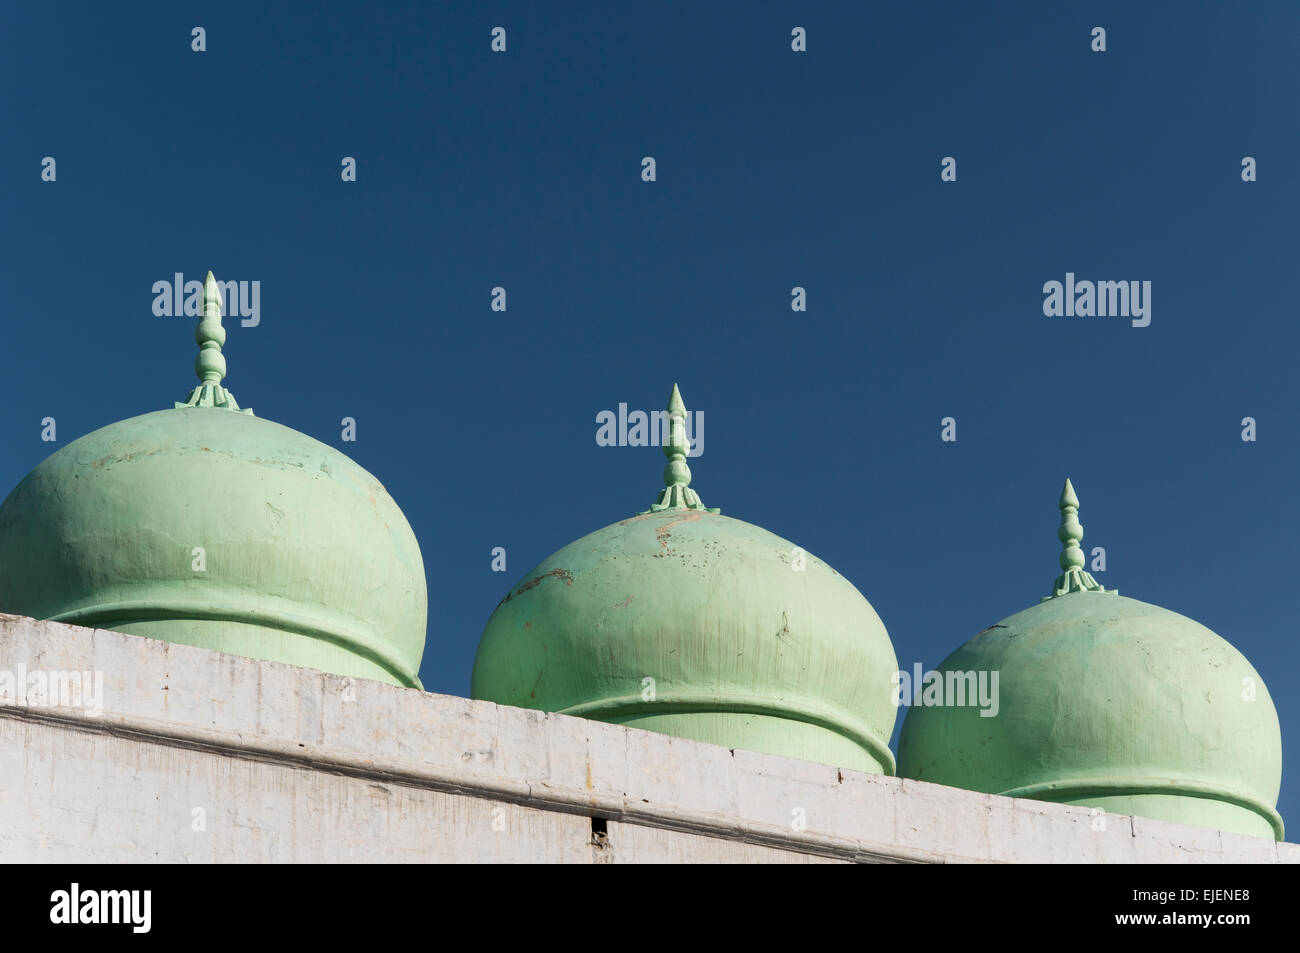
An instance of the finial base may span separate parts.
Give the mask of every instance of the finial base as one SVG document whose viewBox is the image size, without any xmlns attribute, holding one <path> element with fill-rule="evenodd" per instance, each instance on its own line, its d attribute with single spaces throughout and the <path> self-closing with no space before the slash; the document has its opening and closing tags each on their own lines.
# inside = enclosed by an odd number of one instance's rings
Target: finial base
<svg viewBox="0 0 1300 953">
<path fill-rule="evenodd" d="M 680 484 L 674 484 L 661 490 L 657 499 L 648 510 L 637 515 L 643 515 L 670 509 L 686 509 L 703 511 L 715 514 L 720 513 L 720 508 L 710 508 L 705 506 L 696 492 L 688 486 Z"/>
<path fill-rule="evenodd" d="M 1040 599 L 1040 603 L 1073 592 L 1087 591 L 1106 592 L 1117 595 L 1117 590 L 1107 590 L 1102 586 L 1087 572 L 1081 569 L 1071 569 L 1057 577 L 1054 584 L 1052 593 Z"/>
<path fill-rule="evenodd" d="M 232 393 L 225 389 L 218 383 L 212 383 L 204 382 L 195 387 L 187 401 L 183 402 L 175 402 L 174 407 L 178 409 L 189 407 L 209 407 L 229 410 L 249 415 L 254 415 L 252 408 L 240 408 Z"/>
</svg>

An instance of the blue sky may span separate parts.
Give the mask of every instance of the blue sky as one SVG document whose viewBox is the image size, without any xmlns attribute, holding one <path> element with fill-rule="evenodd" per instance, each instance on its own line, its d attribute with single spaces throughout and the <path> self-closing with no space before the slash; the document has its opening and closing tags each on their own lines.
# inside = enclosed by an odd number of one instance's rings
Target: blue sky
<svg viewBox="0 0 1300 953">
<path fill-rule="evenodd" d="M 1234 643 L 1266 678 L 1279 709 L 1288 765 L 1300 764 L 1296 562 L 1298 431 L 1295 368 L 1300 138 L 1296 116 L 1300 9 L 1294 3 L 994 4 L 454 4 L 8 4 L 0 8 L 1 180 L 0 495 L 54 449 L 39 439 L 41 418 L 56 417 L 60 444 L 121 418 L 169 406 L 193 387 L 193 319 L 154 316 L 152 284 L 175 274 L 261 281 L 260 325 L 227 319 L 228 384 L 244 406 L 343 449 L 387 485 L 419 537 L 429 580 L 430 624 L 422 677 L 428 690 L 466 695 L 476 642 L 496 602 L 532 565 L 575 538 L 647 507 L 662 481 L 659 449 L 597 447 L 595 415 L 606 408 L 660 409 L 674 380 L 707 422 L 704 455 L 690 462 L 704 502 L 802 544 L 853 581 L 885 619 L 902 666 L 935 665 L 969 636 L 1045 595 L 1057 571 L 1056 498 L 1067 474 L 1081 497 L 1086 548 L 1106 547 L 1104 585 L 1196 618 Z M 1081 279 L 1152 281 L 1152 321 L 1044 317 L 1042 285 L 1069 272 Z M 1295 824 L 1300 800 L 1292 768 L 1278 807 Z M 807 28 L 808 52 L 790 52 L 791 27 Z M 492 546 L 507 548 L 508 572 L 490 571 Z M 956 157 L 958 181 L 940 182 L 941 157 Z M 790 311 L 791 287 L 807 288 L 808 311 Z M 340 181 L 341 157 L 357 158 L 357 182 Z M 490 52 L 491 28 L 507 28 L 507 52 Z M 357 419 L 357 443 L 340 442 L 342 417 Z M 1258 182 L 1241 181 L 1242 156 L 1257 158 Z M 41 182 L 41 157 L 57 159 L 57 182 Z M 957 419 L 957 442 L 939 440 L 944 416 Z M 496 285 L 507 288 L 507 312 L 488 308 Z M 207 29 L 207 52 L 191 51 L 192 27 Z M 1241 441 L 1242 417 L 1257 419 L 1258 440 Z M 1096 25 L 1107 28 L 1107 52 L 1089 49 Z M 640 180 L 645 155 L 657 159 L 657 182 Z"/>
</svg>

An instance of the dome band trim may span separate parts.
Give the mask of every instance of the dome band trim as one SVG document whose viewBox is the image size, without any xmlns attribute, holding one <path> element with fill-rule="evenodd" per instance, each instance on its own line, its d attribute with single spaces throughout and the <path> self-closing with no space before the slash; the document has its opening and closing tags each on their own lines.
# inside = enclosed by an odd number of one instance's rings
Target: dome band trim
<svg viewBox="0 0 1300 953">
<path fill-rule="evenodd" d="M 99 604 L 69 610 L 48 617 L 50 621 L 93 627 L 103 623 L 158 622 L 173 620 L 194 620 L 242 623 L 304 636 L 329 643 L 375 664 L 386 671 L 406 687 L 422 688 L 418 678 L 402 670 L 390 659 L 377 652 L 357 636 L 338 632 L 295 613 L 275 613 L 251 609 L 215 608 L 186 602 L 148 599 Z"/>
<path fill-rule="evenodd" d="M 1221 801 L 1246 809 L 1263 817 L 1273 828 L 1278 840 L 1284 840 L 1284 826 L 1280 814 L 1274 809 L 1250 797 L 1227 788 L 1201 782 L 1152 778 L 1138 778 L 1130 781 L 1108 778 L 1084 778 L 1044 782 L 998 792 L 999 796 L 1055 801 L 1070 800 L 1092 796 L 1119 796 L 1162 795 L 1194 797 Z"/>
<path fill-rule="evenodd" d="M 640 714 L 681 713 L 758 714 L 811 724 L 824 728 L 842 736 L 866 750 L 887 768 L 887 774 L 893 776 L 896 770 L 895 759 L 887 744 L 853 726 L 850 719 L 828 706 L 786 701 L 775 701 L 769 697 L 727 693 L 689 693 L 669 694 L 659 693 L 654 701 L 645 701 L 640 694 L 595 700 L 559 709 L 558 714 L 589 718 L 596 712 L 606 715 L 631 713 Z"/>
</svg>

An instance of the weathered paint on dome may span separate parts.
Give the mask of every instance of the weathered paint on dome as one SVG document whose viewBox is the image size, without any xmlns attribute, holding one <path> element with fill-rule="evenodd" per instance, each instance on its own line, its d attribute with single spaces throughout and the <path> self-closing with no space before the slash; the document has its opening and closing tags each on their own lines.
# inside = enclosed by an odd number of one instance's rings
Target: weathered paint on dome
<svg viewBox="0 0 1300 953">
<path fill-rule="evenodd" d="M 1081 529 L 1063 493 L 1063 570 L 1051 597 L 984 630 L 947 658 L 936 670 L 945 680 L 951 672 L 998 672 L 998 714 L 984 718 L 979 708 L 917 706 L 908 711 L 900 737 L 898 759 L 901 776 L 977 791 L 1059 802 L 1280 839 L 1283 825 L 1275 809 L 1281 778 L 1281 739 L 1276 710 L 1261 677 L 1239 651 L 1203 625 L 1172 611 L 1102 590 L 1086 573 L 1070 582 Z"/>
<path fill-rule="evenodd" d="M 473 673 L 471 696 L 504 704 L 582 716 L 726 746 L 819 761 L 873 773 L 894 773 L 888 743 L 897 713 L 890 694 L 897 663 L 884 623 L 855 587 L 826 564 L 766 530 L 706 509 L 691 489 L 679 439 L 667 445 L 666 489 L 651 510 L 601 529 L 561 549 L 523 577 L 495 610 L 482 636 Z M 669 406 L 675 432 L 684 415 L 679 398 Z"/>
<path fill-rule="evenodd" d="M 39 464 L 0 505 L 0 611 L 107 629 L 414 687 L 425 637 L 427 597 L 419 546 L 403 514 L 377 479 L 337 450 L 292 429 L 242 411 L 219 383 L 225 360 L 203 342 L 217 340 L 212 319 L 214 282 L 209 272 L 204 321 L 200 326 L 199 384 L 189 402 L 110 425 L 74 441 Z"/>
</svg>

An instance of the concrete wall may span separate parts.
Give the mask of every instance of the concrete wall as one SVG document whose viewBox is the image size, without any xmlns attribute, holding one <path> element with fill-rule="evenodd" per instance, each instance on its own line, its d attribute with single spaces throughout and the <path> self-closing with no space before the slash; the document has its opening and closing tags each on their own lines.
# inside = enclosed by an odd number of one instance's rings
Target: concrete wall
<svg viewBox="0 0 1300 953">
<path fill-rule="evenodd" d="M 0 615 L 0 692 L 5 672 L 102 672 L 101 713 L 82 704 L 54 706 L 38 692 L 0 698 L 0 861 L 175 861 L 794 862 L 1300 862 L 1300 846 L 1026 800 L 1004 798 L 695 743 L 649 732 L 394 687 L 115 633 Z M 593 817 L 603 820 L 604 833 L 593 833 Z"/>
</svg>

